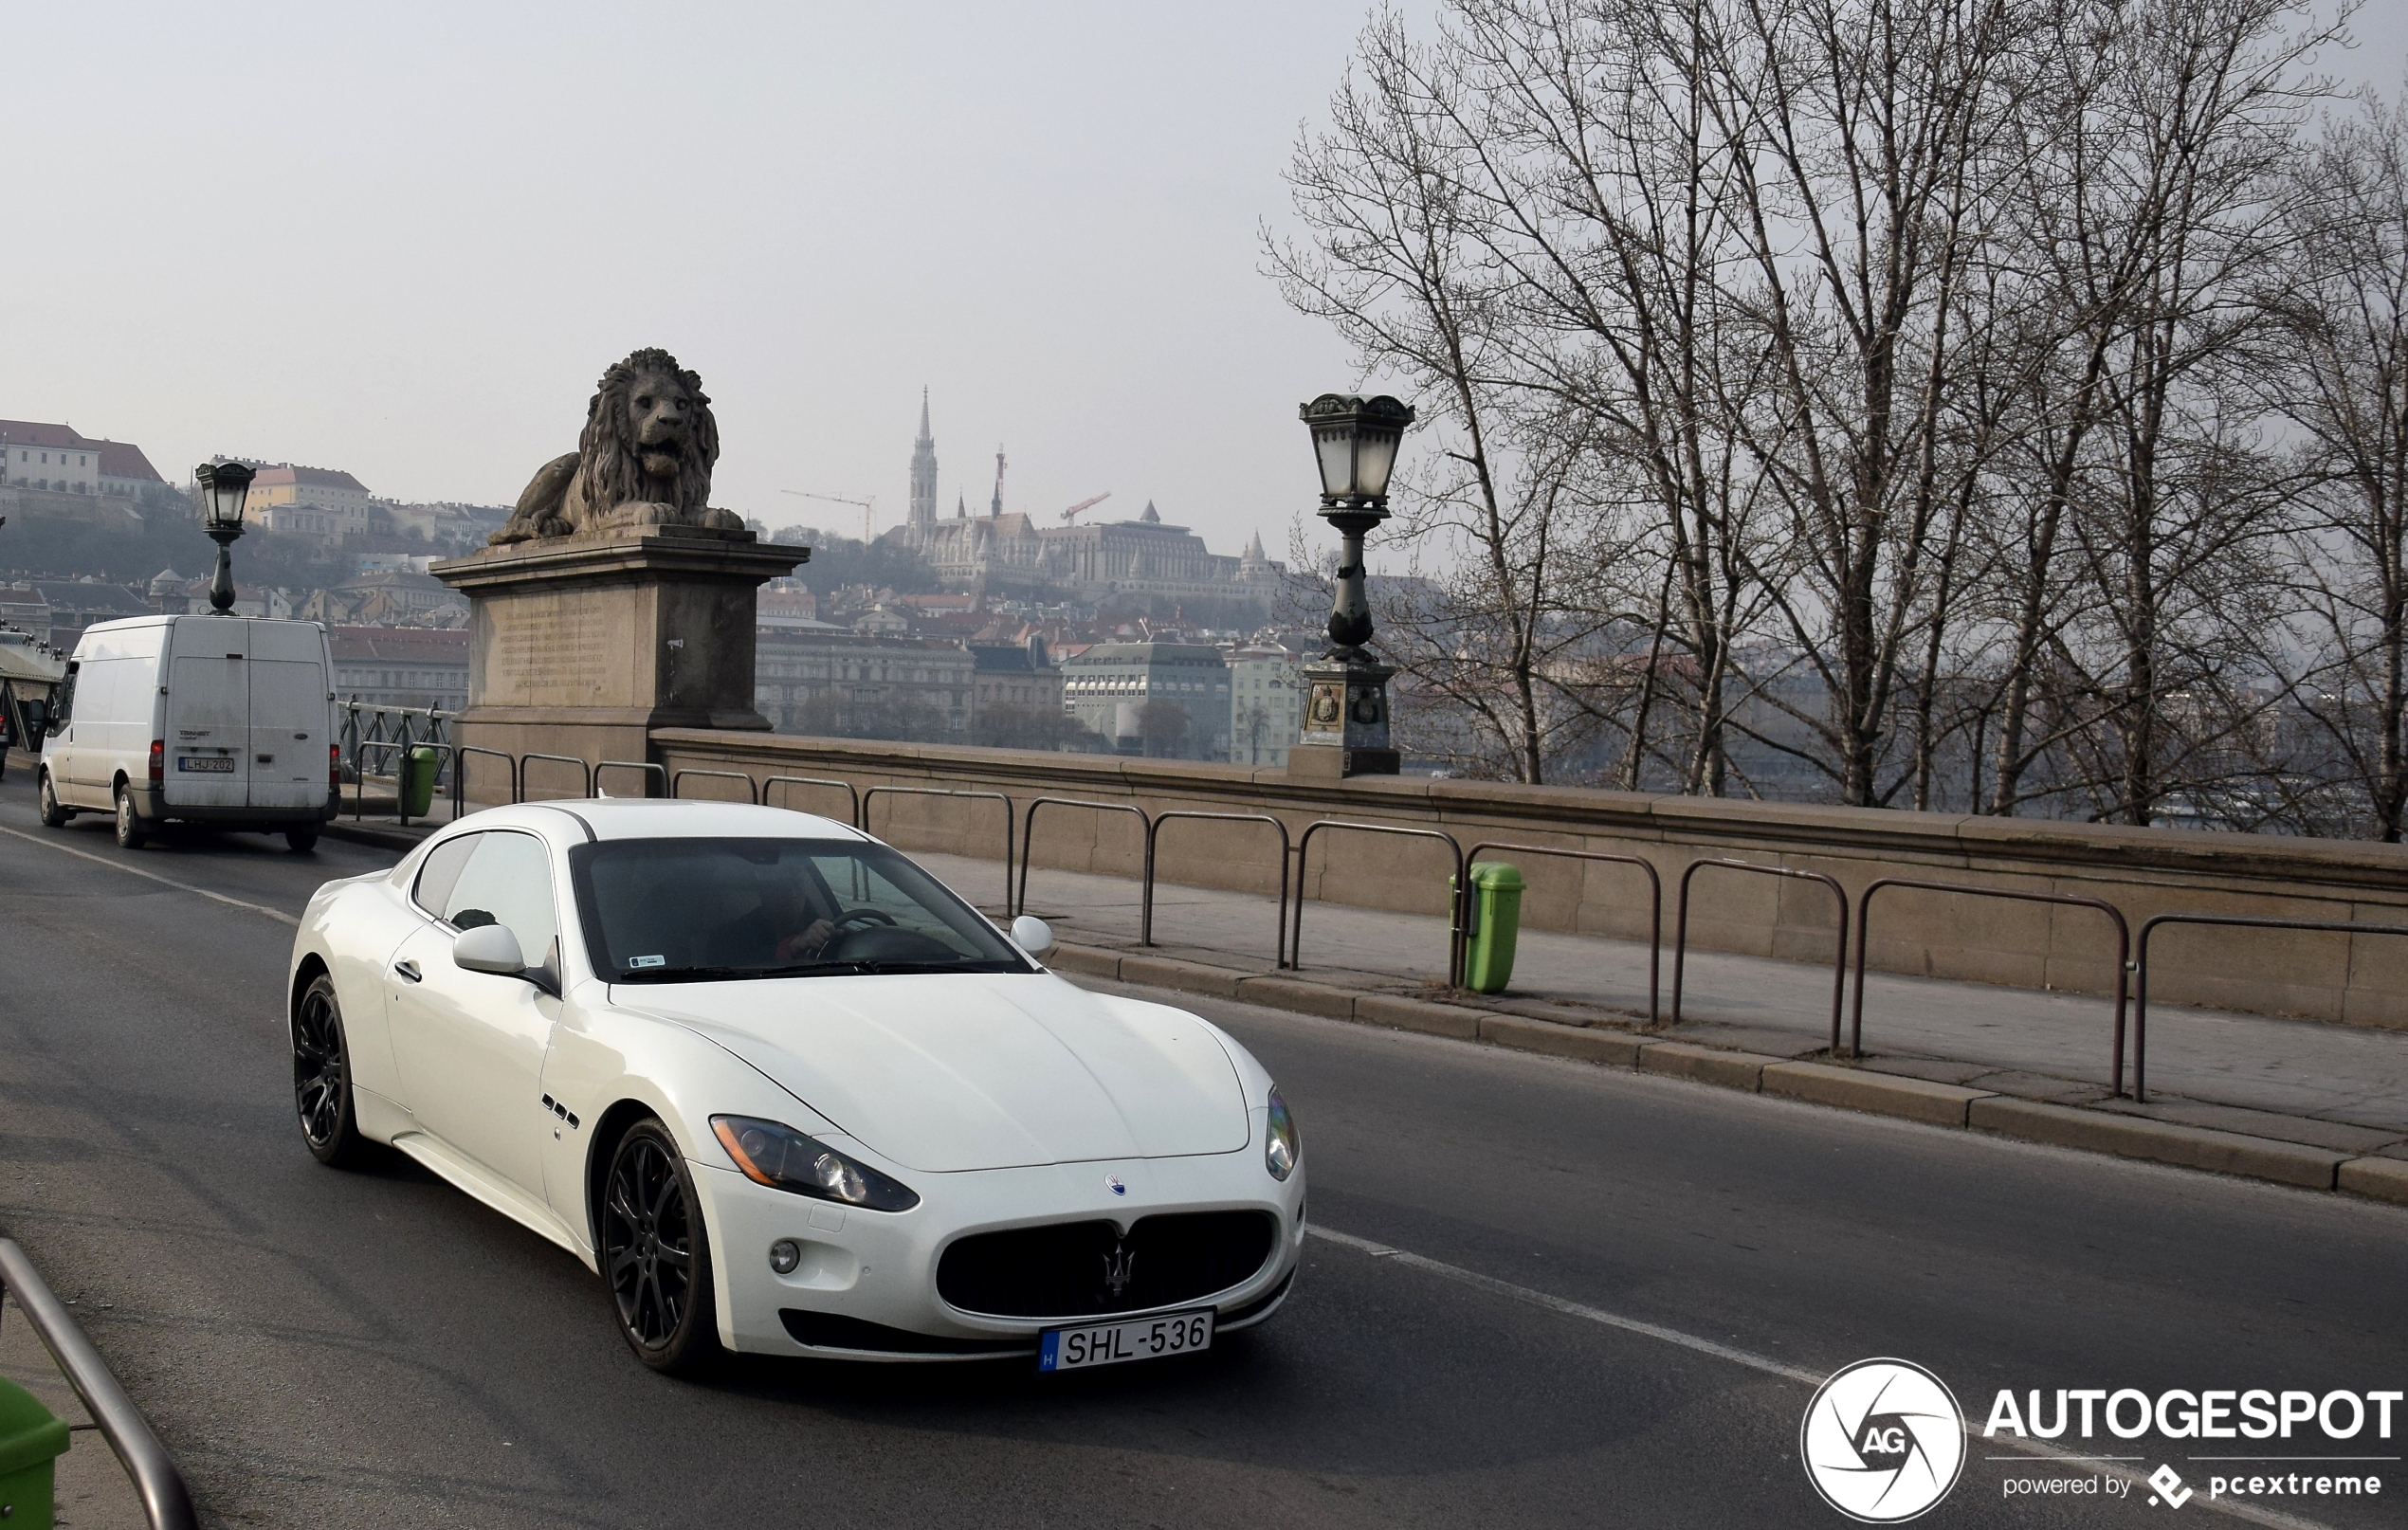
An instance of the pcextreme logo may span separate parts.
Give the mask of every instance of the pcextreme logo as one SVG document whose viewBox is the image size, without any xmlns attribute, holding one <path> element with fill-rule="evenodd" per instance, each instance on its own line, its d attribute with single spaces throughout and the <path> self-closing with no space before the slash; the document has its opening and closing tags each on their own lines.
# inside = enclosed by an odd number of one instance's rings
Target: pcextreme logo
<svg viewBox="0 0 2408 1530">
<path fill-rule="evenodd" d="M 1873 1357 L 1852 1364 L 1830 1376 L 1814 1394 L 1801 1426 L 1800 1454 L 1811 1482 L 1832 1507 L 1859 1522 L 1886 1524 L 1913 1520 L 1942 1501 L 1958 1481 L 1967 1453 L 1964 1423 L 1952 1393 L 1932 1373 L 1905 1360 Z"/>
</svg>

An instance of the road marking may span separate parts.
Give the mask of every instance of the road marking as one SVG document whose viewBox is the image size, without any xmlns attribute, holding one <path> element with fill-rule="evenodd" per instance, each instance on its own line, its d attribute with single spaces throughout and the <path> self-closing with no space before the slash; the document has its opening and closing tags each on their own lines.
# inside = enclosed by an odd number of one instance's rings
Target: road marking
<svg viewBox="0 0 2408 1530">
<path fill-rule="evenodd" d="M 9 829 L 0 828 L 0 833 L 155 882 L 175 889 L 263 915 L 289 926 L 299 927 L 298 918 L 278 910 L 183 883 L 104 857 L 58 844 L 53 840 Z"/>
<path fill-rule="evenodd" d="M 1381 1260 L 1545 1310 L 1662 1341 L 1811 1387 L 1818 1387 L 1826 1377 L 1779 1360 L 1663 1325 L 1633 1319 L 1314 1224 L 1307 1224 L 1306 1233 Z M 2147 1476 L 2141 1471 L 2052 1448 L 2041 1442 L 2006 1438 L 1982 1441 L 1991 1447 L 2004 1447 L 2057 1466 L 2104 1472 L 2147 1490 Z M 2277 1530 L 2330 1530 L 2323 1523 L 2240 1502 L 2208 1499 L 2201 1494 L 2189 1501 L 2198 1506 Z M 1968 1420 L 1964 1429 L 1970 1438 L 1980 1439 Z"/>
</svg>

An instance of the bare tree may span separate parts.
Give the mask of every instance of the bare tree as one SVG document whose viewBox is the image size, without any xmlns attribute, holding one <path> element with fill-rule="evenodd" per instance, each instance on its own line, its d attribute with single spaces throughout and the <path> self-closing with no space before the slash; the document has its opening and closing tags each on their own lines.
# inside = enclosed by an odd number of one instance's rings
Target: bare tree
<svg viewBox="0 0 2408 1530">
<path fill-rule="evenodd" d="M 2302 709 L 2338 749 L 2378 839 L 2399 844 L 2408 813 L 2408 111 L 2369 100 L 2356 119 L 2338 125 L 2294 173 L 2299 186 L 2290 210 L 2291 256 L 2270 303 L 2280 319 L 2281 366 L 2270 380 L 2271 402 L 2300 433 L 2300 449 L 2312 481 L 2295 570 L 2306 611 L 2322 628 L 2324 657 L 2296 693 Z"/>
</svg>

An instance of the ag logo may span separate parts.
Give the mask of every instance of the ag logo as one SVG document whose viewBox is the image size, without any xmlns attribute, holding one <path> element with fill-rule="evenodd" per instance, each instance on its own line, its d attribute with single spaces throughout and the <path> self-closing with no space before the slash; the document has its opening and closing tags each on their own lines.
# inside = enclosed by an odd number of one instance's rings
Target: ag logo
<svg viewBox="0 0 2408 1530">
<path fill-rule="evenodd" d="M 1893 1523 L 1914 1519 L 1939 1503 L 1954 1485 L 1964 1463 L 1965 1440 L 1961 1416 L 1948 1389 L 1933 1374 L 1904 1360 L 1879 1358 L 1860 1361 L 1834 1374 L 1814 1394 L 1801 1428 L 1800 1453 L 1811 1481 L 1827 1503 L 1849 1518 L 1867 1523 Z"/>
</svg>

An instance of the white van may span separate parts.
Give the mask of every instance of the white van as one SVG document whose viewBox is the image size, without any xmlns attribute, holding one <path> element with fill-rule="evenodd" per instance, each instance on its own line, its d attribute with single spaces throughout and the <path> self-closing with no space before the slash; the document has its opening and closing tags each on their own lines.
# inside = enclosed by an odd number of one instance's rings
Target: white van
<svg viewBox="0 0 2408 1530">
<path fill-rule="evenodd" d="M 189 613 L 95 623 L 79 639 L 43 742 L 38 783 L 42 821 L 60 828 L 80 811 L 112 811 L 119 845 L 137 848 L 159 823 L 173 820 L 283 832 L 294 851 L 308 851 L 336 811 L 337 755 L 330 654 L 323 628 L 311 622 Z"/>
</svg>

